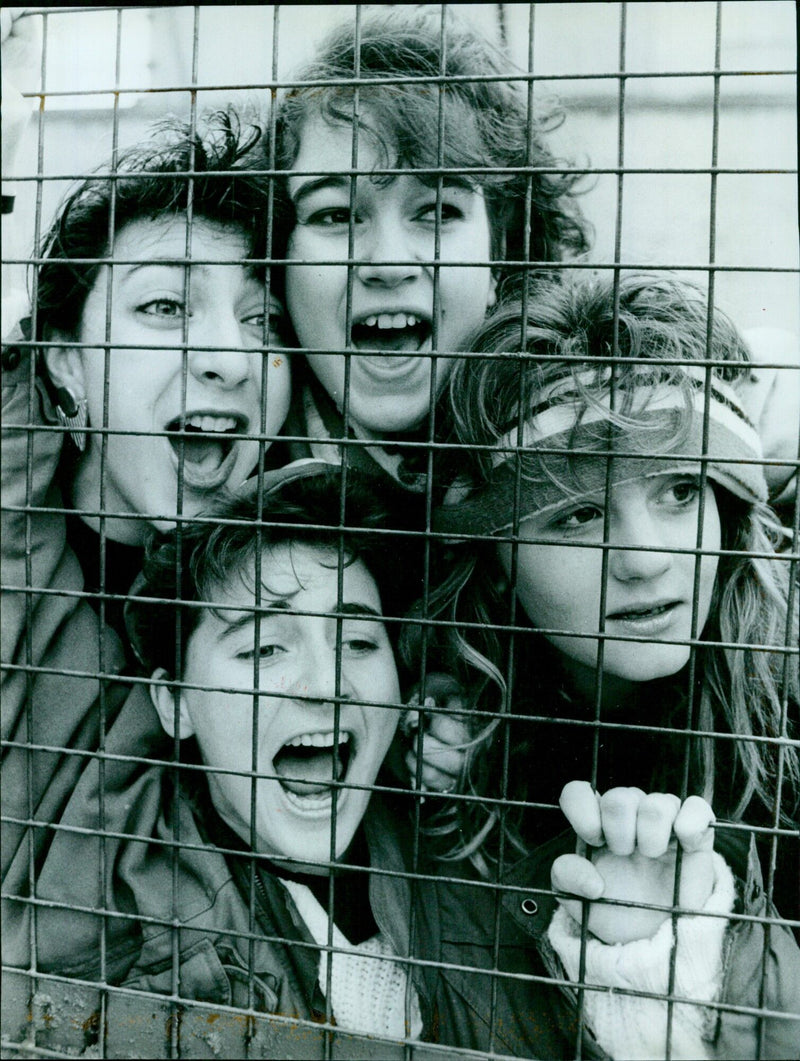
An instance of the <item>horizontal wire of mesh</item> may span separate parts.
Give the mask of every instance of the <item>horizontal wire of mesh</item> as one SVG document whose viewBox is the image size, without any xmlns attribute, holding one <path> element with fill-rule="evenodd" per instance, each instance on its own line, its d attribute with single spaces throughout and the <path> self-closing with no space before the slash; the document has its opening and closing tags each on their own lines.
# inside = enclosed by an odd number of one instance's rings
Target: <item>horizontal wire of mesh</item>
<svg viewBox="0 0 800 1061">
<path fill-rule="evenodd" d="M 512 83 L 531 97 L 541 89 L 558 91 L 561 85 L 592 83 L 608 94 L 603 106 L 617 114 L 617 157 L 584 166 L 579 158 L 567 171 L 562 165 L 482 168 L 446 166 L 440 154 L 439 164 L 417 170 L 436 186 L 436 253 L 421 264 L 433 273 L 433 320 L 441 303 L 440 276 L 450 263 L 440 252 L 443 181 L 450 175 L 478 177 L 489 174 L 522 175 L 529 179 L 567 173 L 615 182 L 610 201 L 613 226 L 605 251 L 592 252 L 583 260 L 547 261 L 476 256 L 458 264 L 477 269 L 506 266 L 532 270 L 609 272 L 617 278 L 634 271 L 678 270 L 688 275 L 698 274 L 709 282 L 709 306 L 715 306 L 716 286 L 730 278 L 751 275 L 754 281 L 789 278 L 800 272 L 794 259 L 779 263 L 721 258 L 717 244 L 719 181 L 733 177 L 772 179 L 797 175 L 795 162 L 777 166 L 749 162 L 733 164 L 715 154 L 720 125 L 729 118 L 721 97 L 736 80 L 769 84 L 795 77 L 794 67 L 779 58 L 776 69 L 753 70 L 737 62 L 722 64 L 719 53 L 731 4 L 716 6 L 716 25 L 709 37 L 710 52 L 716 52 L 713 64 L 690 63 L 687 70 L 646 70 L 630 56 L 633 15 L 625 4 L 611 4 L 618 21 L 617 50 L 609 71 L 598 68 L 582 71 L 565 59 L 566 73 L 537 72 L 532 62 L 534 41 L 545 12 L 542 5 L 531 4 L 527 20 L 529 70 L 509 69 L 508 74 L 471 76 L 440 75 L 421 78 L 400 76 L 383 79 L 361 77 L 357 70 L 352 78 L 302 80 L 278 73 L 282 50 L 292 50 L 292 40 L 278 35 L 281 12 L 278 6 L 268 14 L 273 24 L 271 54 L 259 79 L 233 84 L 218 74 L 205 79 L 198 58 L 203 40 L 203 13 L 199 8 L 190 13 L 180 45 L 192 60 L 165 86 L 123 73 L 129 12 L 125 9 L 88 7 L 27 9 L 28 17 L 44 17 L 46 41 L 39 85 L 25 93 L 26 98 L 37 101 L 40 108 L 37 119 L 38 156 L 29 171 L 12 174 L 18 196 L 36 189 L 35 226 L 37 244 L 49 221 L 42 199 L 56 188 L 60 194 L 65 182 L 125 179 L 112 165 L 110 174 L 95 177 L 88 162 L 64 159 L 70 173 L 51 172 L 52 159 L 45 154 L 52 122 L 64 120 L 50 107 L 71 102 L 80 120 L 96 120 L 97 112 L 81 114 L 80 107 L 96 105 L 100 98 L 114 97 L 108 112 L 115 157 L 127 117 L 126 98 L 146 99 L 146 109 L 157 105 L 158 97 L 171 93 L 187 100 L 185 111 L 194 129 L 206 95 L 213 93 L 278 92 L 338 85 L 352 89 L 356 95 L 377 85 L 429 85 L 433 91 L 459 83 Z M 311 1019 L 297 1019 L 270 1012 L 270 988 L 260 981 L 254 962 L 255 947 L 266 940 L 281 943 L 284 937 L 266 932 L 260 923 L 256 898 L 258 856 L 221 843 L 211 845 L 225 857 L 242 857 L 247 864 L 249 923 L 244 927 L 231 926 L 229 935 L 243 946 L 248 958 L 236 974 L 242 977 L 243 992 L 235 1004 L 188 998 L 181 992 L 180 967 L 182 956 L 190 950 L 193 928 L 182 923 L 179 911 L 179 865 L 182 854 L 204 855 L 207 846 L 183 838 L 176 820 L 169 835 L 155 837 L 107 827 L 105 813 L 105 772 L 121 767 L 159 768 L 176 786 L 184 775 L 243 777 L 252 785 L 250 839 L 255 841 L 256 779 L 277 779 L 279 775 L 259 767 L 256 726 L 249 769 L 215 768 L 200 762 L 183 762 L 177 733 L 172 758 L 122 753 L 106 746 L 116 713 L 116 690 L 123 682 L 143 690 L 166 683 L 140 676 L 126 676 L 105 665 L 106 647 L 98 637 L 96 668 L 89 670 L 37 663 L 29 632 L 21 660 L 7 667 L 9 678 L 27 683 L 28 732 L 25 740 L 3 738 L 3 750 L 27 751 L 28 814 L 4 816 L 4 826 L 26 830 L 32 854 L 38 841 L 32 834 L 70 834 L 92 836 L 92 830 L 41 817 L 36 812 L 36 755 L 58 755 L 69 761 L 97 764 L 99 827 L 93 833 L 98 842 L 101 882 L 105 882 L 113 869 L 107 862 L 114 843 L 127 840 L 170 852 L 173 913 L 160 919 L 133 911 L 121 911 L 102 903 L 90 907 L 39 897 L 37 871 L 32 857 L 26 896 L 20 901 L 34 911 L 31 921 L 32 962 L 26 970 L 4 965 L 4 976 L 10 977 L 13 998 L 26 1014 L 24 1035 L 16 1013 L 4 1021 L 4 1050 L 18 1052 L 17 1056 L 73 1056 L 74 1049 L 90 1049 L 95 1056 L 124 1056 L 126 1034 L 130 1032 L 129 1043 L 159 1043 L 160 1056 L 212 1056 L 238 1050 L 247 1056 L 278 1056 L 281 1046 L 294 1056 L 305 1056 L 303 1042 L 291 1037 L 298 1032 L 305 1033 L 324 1057 L 346 1056 L 341 1051 L 363 1049 L 363 1041 L 337 1027 L 327 989 L 323 1009 Z M 493 792 L 477 794 L 423 792 L 419 765 L 412 785 L 385 782 L 363 785 L 334 778 L 330 860 L 320 864 L 327 869 L 340 863 L 332 856 L 339 798 L 346 791 L 380 792 L 407 799 L 414 824 L 414 856 L 411 869 L 398 874 L 383 867 L 370 867 L 371 877 L 400 877 L 412 886 L 436 880 L 459 884 L 460 876 L 449 873 L 447 862 L 435 876 L 420 867 L 419 856 L 426 843 L 425 816 L 447 801 L 485 807 L 499 816 L 536 807 L 549 813 L 549 821 L 555 821 L 557 792 L 544 801 L 516 799 L 510 790 L 509 737 L 511 724 L 541 724 L 567 733 L 582 730 L 594 734 L 593 782 L 598 775 L 604 734 L 622 731 L 673 736 L 682 744 L 687 764 L 690 744 L 704 738 L 723 745 L 741 743 L 796 749 L 798 742 L 789 738 L 784 717 L 784 733 L 768 736 L 731 733 L 701 724 L 691 697 L 685 722 L 676 719 L 668 726 L 649 725 L 646 719 L 619 723 L 608 717 L 600 702 L 600 681 L 594 719 L 557 718 L 518 709 L 505 700 L 499 714 L 471 706 L 463 714 L 477 726 L 496 720 L 495 745 L 507 748 Z M 693 77 L 714 85 L 714 99 L 702 104 L 711 121 L 714 148 L 708 164 L 640 164 L 628 161 L 629 142 L 626 126 L 638 105 L 633 94 L 639 86 L 688 85 Z M 641 177 L 675 177 L 700 178 L 708 182 L 707 247 L 694 257 L 665 254 L 654 261 L 639 245 L 631 255 L 622 236 L 626 217 L 633 208 L 631 182 Z M 70 18 L 101 15 L 114 18 L 115 71 L 97 87 L 48 88 L 48 64 L 55 61 L 47 43 L 56 23 L 68 27 Z M 437 438 L 433 421 L 427 438 L 409 441 L 406 448 L 429 459 L 425 523 L 406 537 L 426 544 L 423 608 L 417 616 L 395 615 L 385 603 L 386 627 L 422 631 L 423 657 L 415 674 L 423 692 L 433 671 L 426 639 L 453 628 L 453 620 L 431 615 L 428 579 L 431 550 L 460 541 L 462 545 L 481 540 L 480 535 L 442 533 L 432 523 L 434 504 L 432 475 L 436 459 L 458 455 L 459 446 Z M 96 682 L 100 691 L 98 746 L 73 748 L 68 741 L 35 739 L 34 690 L 37 680 L 60 677 Z M 98 974 L 93 978 L 58 973 L 38 967 L 38 912 L 48 909 L 70 911 L 96 920 L 101 927 L 97 950 Z M 115 923 L 137 921 L 152 927 L 160 926 L 171 934 L 172 952 L 163 973 L 170 982 L 164 991 L 141 983 L 132 988 L 114 981 L 109 933 Z M 24 505 L 4 504 L 4 514 L 24 517 L 27 540 L 20 543 L 25 554 L 25 585 L 3 583 L 4 601 L 23 598 L 30 627 L 35 606 L 51 600 L 93 601 L 102 623 L 109 608 L 124 603 L 127 595 L 107 590 L 102 563 L 99 590 L 62 590 L 37 583 L 31 537 L 33 519 L 44 515 L 58 519 L 72 510 L 58 506 L 32 504 L 30 489 Z M 96 350 L 105 360 L 106 391 L 113 382 L 113 358 L 120 353 L 140 349 L 135 343 L 118 343 L 111 335 L 111 320 L 117 304 L 114 276 L 119 267 L 137 262 L 115 253 L 113 245 L 113 195 L 108 256 L 81 259 L 81 265 L 112 265 L 111 278 L 105 290 L 106 334 L 103 340 L 74 344 L 76 351 Z M 99 523 L 99 542 L 104 549 L 112 522 L 172 521 L 181 533 L 199 520 L 184 513 L 183 472 L 179 470 L 177 512 L 130 513 L 121 509 L 102 487 L 99 506 L 79 506 L 76 513 Z M 342 611 L 344 578 L 347 568 L 341 548 L 335 565 L 338 586 L 336 608 L 330 611 L 299 610 L 299 616 L 330 619 L 335 625 L 336 691 L 331 694 L 334 737 L 338 739 L 342 706 L 353 703 L 366 708 L 370 701 L 349 698 L 342 690 L 343 623 L 353 617 Z M 345 313 L 349 332 L 354 316 L 353 273 L 369 262 L 356 252 L 354 225 L 349 224 L 347 252 L 306 263 L 273 254 L 268 246 L 266 255 L 250 261 L 278 270 L 286 265 L 339 266 L 347 270 L 348 284 Z M 489 981 L 493 1015 L 497 995 L 508 981 L 536 984 L 572 991 L 574 985 L 557 975 L 507 971 L 500 962 L 499 920 L 495 920 L 494 956 L 488 970 L 481 970 L 483 990 Z M 697 647 L 712 644 L 725 649 L 778 654 L 796 668 L 798 651 L 788 624 L 779 644 L 744 644 L 721 637 L 705 640 L 694 617 L 691 636 L 675 642 L 689 647 L 693 661 Z M 255 717 L 263 717 L 279 693 L 262 687 L 258 666 L 254 662 L 251 682 L 246 688 L 241 685 L 201 685 L 186 679 L 169 683 L 176 690 L 194 690 L 251 697 Z M 800 842 L 800 831 L 781 822 L 777 802 L 769 824 L 718 823 L 718 832 L 744 836 L 772 837 L 772 865 L 774 870 L 776 846 Z M 491 1031 L 488 1050 L 464 1050 L 418 1042 L 409 1036 L 396 1044 L 398 1057 L 422 1059 L 429 1056 L 506 1057 L 506 1051 Z M 504 899 L 521 903 L 554 898 L 553 890 L 532 885 L 474 881 L 471 885 L 479 891 L 496 891 L 495 918 Z M 359 137 L 354 136 L 352 166 L 343 170 L 291 170 L 292 174 L 311 176 L 333 173 L 349 181 L 351 203 L 355 201 L 357 176 L 402 177 L 408 170 L 389 167 L 375 169 L 358 164 Z M 154 357 L 161 351 L 179 351 L 182 359 L 182 412 L 188 412 L 189 358 L 200 352 L 215 353 L 216 346 L 190 341 L 186 324 L 179 345 L 148 343 Z M 184 268 L 186 296 L 190 294 L 192 268 L 216 261 L 191 254 L 192 186 L 204 173 L 191 167 L 182 176 L 190 190 L 186 255 L 168 260 Z M 87 434 L 101 447 L 101 471 L 108 468 L 110 445 L 115 438 L 136 437 L 137 433 L 109 425 L 108 393 L 105 393 L 102 424 L 90 424 Z M 279 440 L 294 442 L 327 442 L 327 438 L 266 431 L 263 410 L 261 430 L 251 423 L 246 432 L 231 437 L 257 441 L 261 469 L 270 444 Z M 601 618 L 598 629 L 583 633 L 555 626 L 542 628 L 544 634 L 597 642 L 602 662 L 605 642 L 648 643 L 648 637 L 618 636 L 605 632 Z M 523 530 L 519 499 L 512 524 L 490 540 L 507 543 L 516 559 L 524 546 L 545 541 Z M 52 425 L 37 425 L 31 416 L 20 428 L 28 435 L 26 478 L 32 483 L 36 440 L 68 433 L 68 428 Z M 476 973 L 470 965 L 430 959 L 412 950 L 396 959 L 407 969 Z M 769 931 L 800 924 L 795 918 L 749 915 L 738 909 L 732 916 L 734 922 L 768 926 L 761 975 L 765 982 Z M 703 1004 L 709 1011 L 788 1020 L 797 1019 L 772 1010 L 763 998 L 760 1007 L 737 1006 L 717 1001 Z M 493 624 L 495 634 L 509 639 L 527 633 L 527 622 L 512 602 L 506 620 Z M 708 547 L 699 531 L 695 547 L 669 550 L 673 555 L 695 557 L 698 572 L 700 558 L 731 556 L 731 549 Z M 148 606 L 168 605 L 201 615 L 224 606 L 224 601 L 179 601 L 151 598 Z M 666 993 L 628 990 L 635 997 L 660 999 L 667 1002 L 671 1030 L 674 1005 L 686 1002 L 674 981 L 674 969 Z M 288 947 L 314 954 L 344 953 L 329 928 L 325 943 L 291 940 Z M 432 362 L 432 394 L 438 373 L 449 367 L 450 358 L 438 351 L 437 325 L 433 323 L 432 350 L 420 354 Z M 494 9 L 499 44 L 509 46 L 507 19 L 518 14 L 507 9 L 529 5 L 483 5 Z M 378 443 L 395 441 L 387 435 L 386 439 L 347 437 L 337 440 L 343 452 L 367 453 Z M 256 584 L 253 603 L 239 608 L 253 619 L 257 640 L 261 622 L 270 619 Z M 603 594 L 607 585 L 609 556 L 616 549 L 605 526 L 603 541 L 590 546 L 603 557 Z M 790 571 L 790 585 L 796 585 L 799 556 L 791 540 L 778 558 Z M 38 254 L 14 253 L 4 258 L 5 265 L 38 267 L 47 260 Z M 272 343 L 265 331 L 256 356 L 291 355 L 294 348 Z M 581 1057 L 592 1051 L 586 1040 L 583 1020 L 579 1023 L 572 1056 Z M 35 337 L 18 343 L 20 351 L 45 350 L 59 344 Z M 343 485 L 341 513 L 329 525 L 343 536 L 349 530 Z M 142 1014 L 152 1004 L 150 1019 L 157 1027 L 156 1035 L 137 1040 L 143 1026 Z M 177 620 L 175 662 L 179 674 L 186 649 Z M 581 980 L 577 994 L 579 1017 L 583 1012 L 584 994 L 603 990 Z M 704 451 L 682 458 L 700 465 L 703 480 L 711 462 Z M 270 159 L 267 167 L 257 172 L 279 181 L 288 175 Z M 508 688 L 513 686 L 517 659 L 511 650 L 504 679 Z M 514 862 L 514 852 L 501 842 L 499 856 L 500 870 Z M 675 902 L 668 908 L 646 903 L 638 904 L 641 909 L 670 909 L 674 925 L 679 911 L 676 880 Z M 337 880 L 332 877 L 326 910 L 332 926 Z M 401 256 L 383 255 L 387 267 L 418 264 Z M 480 630 L 481 624 L 464 620 L 457 628 L 467 636 Z M 597 445 L 586 454 L 600 458 L 620 455 Z M 350 394 L 346 389 L 343 409 L 345 432 L 350 422 Z M 391 550 L 393 530 L 375 530 Z M 355 35 L 360 33 L 361 9 L 351 13 Z M 697 363 L 708 370 L 721 364 L 710 356 Z M 344 378 L 348 381 L 353 347 L 348 345 Z M 231 345 L 224 348 L 233 353 L 253 352 L 251 347 Z M 800 458 L 797 453 L 782 461 L 787 468 L 796 467 Z M 799 517 L 796 504 L 791 517 L 796 543 Z M 146 434 L 167 439 L 177 433 L 167 429 Z M 306 348 L 319 356 L 338 356 L 333 350 Z M 647 554 L 647 545 L 630 546 L 631 554 Z M 200 520 L 227 526 L 230 521 L 201 516 Z M 480 359 L 483 355 L 463 351 L 460 360 Z M 35 385 L 32 372 L 28 378 L 32 409 Z M 175 442 L 179 467 L 183 468 L 180 441 Z M 71 1007 L 82 1019 L 64 1020 Z M 588 937 L 585 918 L 581 934 L 582 949 Z M 777 360 L 765 364 L 780 371 L 785 365 Z M 441 153 L 444 123 L 440 115 L 439 132 Z M 607 359 L 612 366 L 619 360 L 614 350 Z M 796 588 L 790 591 L 790 604 L 797 604 Z M 754 555 L 767 561 L 772 555 L 764 551 Z M 525 222 L 529 231 L 532 223 L 530 207 Z M 83 1002 L 73 990 L 86 989 Z M 284 1030 L 289 1038 L 269 1038 Z M 673 1049 L 668 1030 L 667 1057 Z M 330 990 L 332 973 L 329 962 L 327 986 Z M 445 19 L 442 15 L 442 36 L 446 43 Z M 770 878 L 765 889 L 771 894 L 774 881 Z M 257 559 L 257 574 L 267 561 Z M 4 898 L 13 898 L 17 893 L 4 891 Z M 219 171 L 220 180 L 234 171 Z M 71 1025 L 64 1036 L 64 1023 Z"/>
</svg>

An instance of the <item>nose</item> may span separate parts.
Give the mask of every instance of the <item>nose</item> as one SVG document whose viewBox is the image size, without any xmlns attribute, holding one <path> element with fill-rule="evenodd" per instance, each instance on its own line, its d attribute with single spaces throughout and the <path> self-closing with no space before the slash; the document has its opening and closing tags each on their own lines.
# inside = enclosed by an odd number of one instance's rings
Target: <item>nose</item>
<svg viewBox="0 0 800 1061">
<path fill-rule="evenodd" d="M 668 571 L 674 560 L 674 553 L 657 550 L 661 537 L 661 529 L 656 521 L 651 518 L 645 506 L 613 522 L 610 531 L 612 548 L 609 552 L 609 572 L 620 581 L 642 581 L 656 579 Z"/>
<path fill-rule="evenodd" d="M 258 355 L 253 351 L 244 349 L 244 335 L 235 314 L 222 312 L 215 313 L 213 321 L 208 316 L 193 325 L 190 330 L 189 370 L 198 381 L 213 384 L 224 390 L 234 389 L 246 381 L 252 374 Z"/>
<path fill-rule="evenodd" d="M 337 695 L 337 670 L 341 670 L 338 695 L 340 700 L 349 699 L 351 693 L 344 666 L 337 668 L 335 646 L 328 643 L 326 638 L 325 643 L 306 646 L 292 692 L 307 705 L 324 708 L 332 713 Z"/>
<path fill-rule="evenodd" d="M 365 225 L 366 230 L 357 241 L 356 255 L 362 262 L 356 268 L 356 276 L 365 286 L 392 289 L 417 279 L 422 271 L 422 263 L 417 260 L 417 255 L 401 218 L 390 215 L 375 217 Z"/>
</svg>

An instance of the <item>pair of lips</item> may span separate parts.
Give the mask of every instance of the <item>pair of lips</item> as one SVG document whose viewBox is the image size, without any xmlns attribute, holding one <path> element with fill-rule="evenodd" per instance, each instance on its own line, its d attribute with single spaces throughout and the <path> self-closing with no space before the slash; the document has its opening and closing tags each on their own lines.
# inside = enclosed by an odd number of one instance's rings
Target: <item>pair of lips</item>
<svg viewBox="0 0 800 1061">
<path fill-rule="evenodd" d="M 191 486 L 203 489 L 215 488 L 225 481 L 235 459 L 235 438 L 230 437 L 245 432 L 247 425 L 245 418 L 233 413 L 202 412 L 175 418 L 167 424 L 166 429 L 169 434 L 169 441 L 178 459 L 183 458 L 185 480 Z"/>
<path fill-rule="evenodd" d="M 329 792 L 333 781 L 341 781 L 345 776 L 355 751 L 350 732 L 340 729 L 335 734 L 332 730 L 303 733 L 287 741 L 275 755 L 273 761 L 274 770 L 283 788 L 296 796 L 307 797 L 316 797 Z"/>
<path fill-rule="evenodd" d="M 352 325 L 351 332 L 351 340 L 354 347 L 361 349 L 412 352 L 418 351 L 430 337 L 432 330 L 430 321 L 412 313 L 401 311 L 368 315 Z"/>
<path fill-rule="evenodd" d="M 650 604 L 634 605 L 624 610 L 619 610 L 613 613 L 608 614 L 607 619 L 620 621 L 631 620 L 640 620 L 654 618 L 670 611 L 679 605 L 680 601 L 667 601 Z"/>
</svg>

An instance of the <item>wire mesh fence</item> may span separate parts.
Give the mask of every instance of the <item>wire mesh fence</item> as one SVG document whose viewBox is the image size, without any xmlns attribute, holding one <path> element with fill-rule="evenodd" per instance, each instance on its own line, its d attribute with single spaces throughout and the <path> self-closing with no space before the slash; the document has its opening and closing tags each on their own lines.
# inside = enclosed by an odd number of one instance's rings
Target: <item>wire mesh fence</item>
<svg viewBox="0 0 800 1061">
<path fill-rule="evenodd" d="M 6 1057 L 787 1057 L 800 1042 L 798 630 L 800 395 L 794 10 L 788 3 L 27 8 L 4 12 L 3 303 L 3 1050 Z"/>
</svg>

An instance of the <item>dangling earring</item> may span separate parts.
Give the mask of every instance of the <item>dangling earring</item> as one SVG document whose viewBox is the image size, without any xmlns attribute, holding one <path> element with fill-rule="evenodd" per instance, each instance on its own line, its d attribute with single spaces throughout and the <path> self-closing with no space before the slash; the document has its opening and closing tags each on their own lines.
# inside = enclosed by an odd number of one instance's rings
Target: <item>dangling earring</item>
<svg viewBox="0 0 800 1061">
<path fill-rule="evenodd" d="M 56 392 L 57 396 L 57 403 L 55 409 L 58 420 L 65 427 L 69 429 L 70 437 L 78 450 L 84 452 L 86 445 L 86 434 L 85 430 L 88 420 L 87 410 L 88 406 L 88 401 L 84 398 L 77 400 L 67 387 L 59 387 Z"/>
<path fill-rule="evenodd" d="M 494 578 L 494 589 L 498 596 L 502 598 L 508 593 L 510 586 L 510 581 L 505 575 Z"/>
</svg>

